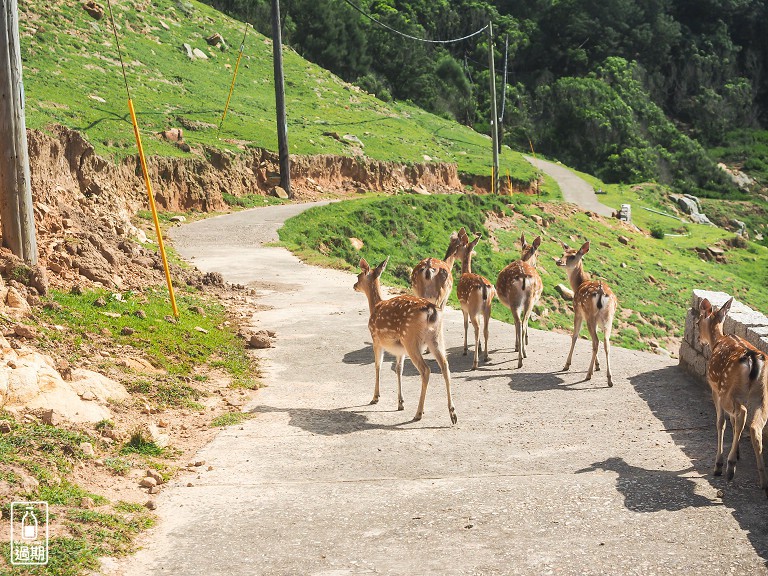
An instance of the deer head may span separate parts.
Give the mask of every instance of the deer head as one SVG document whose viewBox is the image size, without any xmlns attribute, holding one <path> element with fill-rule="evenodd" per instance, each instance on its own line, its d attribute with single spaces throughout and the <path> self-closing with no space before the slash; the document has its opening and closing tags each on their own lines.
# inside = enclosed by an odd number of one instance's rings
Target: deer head
<svg viewBox="0 0 768 576">
<path fill-rule="evenodd" d="M 723 330 L 722 326 L 725 318 L 733 302 L 732 296 L 729 300 L 718 309 L 713 308 L 709 300 L 705 298 L 701 302 L 698 310 L 693 310 L 697 317 L 697 323 L 699 331 L 699 341 L 701 345 L 707 344 L 712 348 L 723 335 Z"/>
<path fill-rule="evenodd" d="M 541 236 L 537 236 L 532 244 L 527 244 L 524 233 L 521 233 L 521 243 L 522 251 L 521 260 L 530 264 L 530 265 L 535 267 L 537 263 L 537 251 L 542 241 Z"/>
<path fill-rule="evenodd" d="M 589 252 L 590 246 L 589 241 L 585 242 L 579 250 L 575 250 L 571 248 L 565 243 L 561 241 L 561 243 L 564 249 L 564 253 L 561 258 L 555 258 L 555 262 L 557 266 L 565 267 L 567 272 L 569 273 L 580 266 L 584 255 Z"/>
</svg>

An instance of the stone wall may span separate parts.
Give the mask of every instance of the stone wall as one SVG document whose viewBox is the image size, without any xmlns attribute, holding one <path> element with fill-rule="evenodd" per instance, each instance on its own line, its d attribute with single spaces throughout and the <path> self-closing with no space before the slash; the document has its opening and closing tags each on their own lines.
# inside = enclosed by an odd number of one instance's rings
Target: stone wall
<svg viewBox="0 0 768 576">
<path fill-rule="evenodd" d="M 698 328 L 695 321 L 696 315 L 693 311 L 698 310 L 701 301 L 706 297 L 714 307 L 718 307 L 725 303 L 731 296 L 725 293 L 700 290 L 694 290 L 692 294 L 691 303 L 686 319 L 685 331 L 679 354 L 680 366 L 696 378 L 706 383 L 705 369 L 711 352 L 708 346 L 702 346 L 699 342 Z M 732 334 L 744 338 L 764 353 L 768 354 L 768 317 L 735 300 L 724 323 L 723 327 L 725 334 Z"/>
</svg>

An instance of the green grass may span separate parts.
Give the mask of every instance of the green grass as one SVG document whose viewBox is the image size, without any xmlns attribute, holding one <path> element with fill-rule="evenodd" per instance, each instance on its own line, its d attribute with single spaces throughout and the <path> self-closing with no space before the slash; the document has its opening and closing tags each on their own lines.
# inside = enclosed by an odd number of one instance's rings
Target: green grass
<svg viewBox="0 0 768 576">
<path fill-rule="evenodd" d="M 682 335 L 691 290 L 695 288 L 726 290 L 752 307 L 763 310 L 768 308 L 768 249 L 751 243 L 747 249 L 732 249 L 727 254 L 727 265 L 702 261 L 696 255 L 694 247 L 708 245 L 733 235 L 714 227 L 692 225 L 690 237 L 656 239 L 626 229 L 617 222 L 605 225 L 577 212 L 564 217 L 550 215 L 529 196 L 498 197 L 453 195 L 424 197 L 402 196 L 356 200 L 311 209 L 288 221 L 280 231 L 281 242 L 303 255 L 314 254 L 314 261 L 356 270 L 361 255 L 374 265 L 390 256 L 383 282 L 408 287 L 411 267 L 423 257 L 443 256 L 450 232 L 462 226 L 473 232 L 482 232 L 485 239 L 489 236 L 484 224 L 488 212 L 515 216 L 513 231 L 496 231 L 499 250 L 495 252 L 487 240 L 478 244 L 472 269 L 494 281 L 506 263 L 519 258 L 519 238 L 522 231 L 530 240 L 542 232 L 530 217 L 539 216 L 547 223 L 539 258 L 544 290 L 540 310 L 547 309 L 548 313 L 531 324 L 537 329 L 572 329 L 570 303 L 565 303 L 553 289 L 557 283 L 567 283 L 564 271 L 554 265 L 554 258 L 562 255 L 559 239 L 575 246 L 590 239 L 591 250 L 584 260 L 587 271 L 608 281 L 618 296 L 620 308 L 631 309 L 630 326 L 617 330 L 613 340 L 616 345 L 637 349 L 648 349 L 648 340 Z M 493 313 L 494 317 L 511 322 L 511 313 L 497 302 Z M 360 252 L 355 251 L 347 239 L 352 236 L 363 239 L 365 245 Z M 627 247 L 616 240 L 621 234 L 631 240 Z M 454 294 L 450 303 L 458 306 Z M 507 205 L 514 203 L 514 213 Z"/>
<path fill-rule="evenodd" d="M 250 413 L 236 412 L 223 414 L 213 419 L 210 426 L 219 427 L 224 427 L 239 424 L 254 417 L 254 415 Z"/>
<path fill-rule="evenodd" d="M 218 126 L 228 92 L 244 26 L 205 5 L 190 1 L 191 10 L 182 10 L 175 0 L 159 0 L 150 3 L 127 0 L 114 6 L 130 89 L 147 154 L 186 157 L 190 155 L 156 136 L 158 132 L 187 123 L 205 123 L 183 131 L 186 142 L 202 154 L 207 146 L 239 153 L 242 146 L 277 150 L 271 45 L 265 37 L 250 30 L 226 121 L 219 135 Z M 42 128 L 54 122 L 83 132 L 99 153 L 117 158 L 135 154 L 135 145 L 117 53 L 108 19 L 94 21 L 77 2 L 31 0 L 20 4 L 20 32 L 26 94 L 28 128 Z M 359 90 L 285 48 L 284 61 L 290 153 L 352 155 L 349 145 L 323 133 L 354 134 L 364 142 L 364 154 L 371 159 L 411 163 L 424 161 L 425 154 L 435 161 L 455 162 L 463 173 L 490 175 L 490 140 L 472 130 L 404 103 L 385 103 Z M 533 179 L 534 170 L 519 154 L 505 148 L 501 155 L 501 174 L 523 183 Z M 205 44 L 205 36 L 219 31 L 232 48 L 224 53 Z M 209 54 L 209 60 L 190 60 L 181 47 L 184 42 Z"/>
<path fill-rule="evenodd" d="M 79 361 L 79 348 L 105 329 L 108 333 L 108 338 L 117 344 L 128 345 L 140 352 L 155 366 L 166 370 L 171 378 L 191 378 L 195 367 L 208 363 L 213 366 L 222 368 L 233 378 L 233 385 L 247 388 L 253 385 L 256 368 L 245 352 L 245 343 L 230 329 L 222 328 L 227 313 L 222 305 L 192 294 L 177 294 L 177 303 L 181 313 L 177 321 L 172 318 L 166 290 L 150 287 L 142 292 L 125 292 L 120 300 L 113 297 L 113 293 L 103 290 L 89 291 L 81 295 L 53 291 L 50 298 L 61 306 L 43 310 L 42 314 L 50 324 L 66 324 L 72 328 L 67 332 L 47 331 L 44 346 L 59 350 L 65 340 L 73 351 L 70 360 Z M 154 389 L 160 403 L 177 404 L 180 396 L 193 397 L 191 392 L 183 390 L 175 392 L 160 384 Z M 204 315 L 188 312 L 197 307 L 203 308 Z M 103 307 L 93 304 L 100 298 L 106 303 Z M 146 313 L 146 319 L 135 315 L 140 310 Z M 130 335 L 122 334 L 125 328 L 134 331 Z M 118 313 L 119 317 L 109 316 Z"/>
</svg>

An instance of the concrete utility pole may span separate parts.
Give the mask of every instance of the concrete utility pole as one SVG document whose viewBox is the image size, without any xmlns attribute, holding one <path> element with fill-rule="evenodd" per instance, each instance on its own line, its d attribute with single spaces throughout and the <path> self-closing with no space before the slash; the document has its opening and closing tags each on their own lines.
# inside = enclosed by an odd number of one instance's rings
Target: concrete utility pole
<svg viewBox="0 0 768 576">
<path fill-rule="evenodd" d="M 272 0 L 272 24 L 273 58 L 276 105 L 278 147 L 281 183 L 281 187 L 287 192 L 289 197 L 293 197 L 290 179 L 290 160 L 287 136 L 287 119 L 285 105 L 284 79 L 282 55 L 281 24 L 279 0 Z"/>
<path fill-rule="evenodd" d="M 493 150 L 493 160 L 492 191 L 498 193 L 499 172 L 498 141 L 498 118 L 496 98 L 495 65 L 494 60 L 493 37 L 492 22 L 489 22 L 488 30 L 489 32 L 489 58 L 490 80 L 491 106 L 491 131 Z"/>
<path fill-rule="evenodd" d="M 35 265 L 38 259 L 34 222 L 24 110 L 24 93 L 22 79 L 22 69 L 18 25 L 18 0 L 0 0 L 0 219 L 2 223 L 2 243 L 29 265 Z"/>
</svg>

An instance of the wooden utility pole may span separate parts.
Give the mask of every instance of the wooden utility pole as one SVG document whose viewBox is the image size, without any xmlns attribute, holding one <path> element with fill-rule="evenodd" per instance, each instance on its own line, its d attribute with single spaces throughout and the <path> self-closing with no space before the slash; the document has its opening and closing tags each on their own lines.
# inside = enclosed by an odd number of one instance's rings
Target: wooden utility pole
<svg viewBox="0 0 768 576">
<path fill-rule="evenodd" d="M 503 142 L 504 130 L 504 122 L 506 99 L 507 80 L 508 72 L 508 33 L 505 37 L 505 44 L 504 61 L 503 76 L 502 91 L 501 100 L 502 100 L 498 123 L 498 137 L 497 148 L 500 153 Z"/>
<path fill-rule="evenodd" d="M 24 92 L 22 80 L 22 69 L 18 25 L 18 0 L 0 0 L 0 219 L 2 223 L 2 243 L 29 265 L 35 265 L 38 259 L 34 222 L 24 110 Z"/>
<path fill-rule="evenodd" d="M 287 193 L 289 197 L 293 197 L 290 179 L 290 160 L 287 135 L 287 119 L 285 105 L 285 98 L 281 32 L 281 24 L 279 0 L 272 0 L 272 31 L 274 76 L 277 124 L 278 146 L 281 186 Z"/>
<path fill-rule="evenodd" d="M 490 80 L 491 108 L 491 132 L 493 151 L 492 186 L 492 192 L 498 193 L 499 174 L 498 139 L 498 118 L 496 96 L 495 67 L 494 58 L 493 37 L 492 22 L 489 22 L 488 30 L 489 32 L 489 58 Z"/>
</svg>

